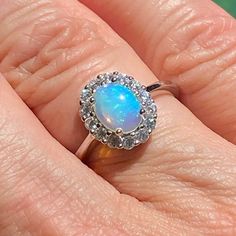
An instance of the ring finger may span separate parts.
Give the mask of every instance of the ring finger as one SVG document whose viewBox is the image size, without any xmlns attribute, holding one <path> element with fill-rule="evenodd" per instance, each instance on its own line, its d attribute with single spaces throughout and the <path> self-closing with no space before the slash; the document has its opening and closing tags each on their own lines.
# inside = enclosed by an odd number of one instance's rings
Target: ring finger
<svg viewBox="0 0 236 236">
<path fill-rule="evenodd" d="M 66 147 L 74 152 L 84 139 L 87 134 L 77 115 L 79 94 L 81 89 L 90 79 L 103 72 L 117 70 L 132 75 L 143 84 L 147 85 L 155 81 L 155 77 L 129 46 L 110 29 L 102 20 L 76 1 L 45 1 L 3 1 L 4 7 L 0 9 L 0 42 L 1 70 L 20 96 L 35 113 L 50 133 Z M 152 202 L 155 207 L 167 209 L 166 205 L 173 204 L 173 211 L 177 210 L 182 203 L 176 200 L 180 199 L 188 193 L 187 183 L 191 182 L 199 185 L 207 179 L 206 184 L 215 183 L 217 188 L 216 175 L 210 175 L 209 170 L 213 164 L 221 169 L 221 161 L 223 157 L 225 162 L 230 162 L 235 154 L 233 146 L 210 131 L 205 127 L 181 104 L 171 96 L 161 96 L 156 99 L 159 110 L 158 128 L 149 143 L 131 152 L 114 151 L 104 155 L 104 148 L 98 147 L 98 155 L 89 157 L 88 164 L 109 181 L 117 187 L 119 191 L 132 195 L 143 201 Z M 192 201 L 200 198 L 201 194 L 195 192 Z M 188 217 L 195 217 L 196 211 L 190 211 Z M 212 157 L 205 166 L 206 156 Z M 200 171 L 194 169 L 195 165 L 201 166 Z M 181 196 L 179 189 L 180 184 L 185 186 L 181 190 Z M 175 197 L 169 193 L 168 189 L 175 193 Z M 163 200 L 164 204 L 157 204 L 158 200 Z M 224 179 L 229 179 L 229 175 L 225 174 Z M 227 151 L 221 149 L 222 145 L 226 147 Z M 205 205 L 201 204 L 201 210 L 205 209 Z M 193 202 L 189 202 L 186 207 L 191 206 Z M 207 203 L 204 197 L 202 202 Z M 172 189 L 167 187 L 173 185 Z"/>
</svg>

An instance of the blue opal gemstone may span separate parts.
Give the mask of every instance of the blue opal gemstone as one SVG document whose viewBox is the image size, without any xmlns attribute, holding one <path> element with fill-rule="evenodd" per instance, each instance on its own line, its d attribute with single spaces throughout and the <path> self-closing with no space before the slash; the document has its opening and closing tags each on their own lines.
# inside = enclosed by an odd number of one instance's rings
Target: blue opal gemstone
<svg viewBox="0 0 236 236">
<path fill-rule="evenodd" d="M 140 102 L 132 91 L 128 88 L 122 85 L 115 83 L 110 83 L 99 87 L 96 91 L 94 95 L 95 101 L 95 112 L 97 117 L 102 124 L 107 128 L 115 132 L 119 128 L 121 128 L 125 134 L 132 131 L 138 127 L 142 119 L 140 114 L 141 106 Z"/>
</svg>

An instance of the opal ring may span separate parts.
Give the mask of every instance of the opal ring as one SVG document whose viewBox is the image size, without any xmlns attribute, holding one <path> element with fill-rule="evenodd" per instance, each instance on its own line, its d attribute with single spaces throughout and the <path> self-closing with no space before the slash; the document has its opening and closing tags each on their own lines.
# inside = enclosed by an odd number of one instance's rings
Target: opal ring
<svg viewBox="0 0 236 236">
<path fill-rule="evenodd" d="M 143 86 L 131 76 L 117 72 L 107 73 L 98 75 L 95 79 L 89 82 L 84 88 L 81 93 L 80 100 L 80 109 L 79 113 L 84 124 L 89 133 L 87 137 L 81 145 L 76 153 L 79 158 L 82 159 L 95 142 L 99 141 L 111 148 L 124 149 L 130 150 L 138 145 L 146 142 L 149 138 L 156 125 L 157 115 L 157 107 L 153 99 L 160 91 L 168 91 L 176 97 L 178 96 L 178 89 L 175 84 L 168 82 L 160 82 L 160 81 L 148 86 Z"/>
</svg>

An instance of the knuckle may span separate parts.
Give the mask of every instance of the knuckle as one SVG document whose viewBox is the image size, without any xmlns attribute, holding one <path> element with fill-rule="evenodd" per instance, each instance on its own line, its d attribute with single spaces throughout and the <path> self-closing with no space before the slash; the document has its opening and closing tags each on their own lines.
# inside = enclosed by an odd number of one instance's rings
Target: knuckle
<svg viewBox="0 0 236 236">
<path fill-rule="evenodd" d="M 47 103 L 57 97 L 61 91 L 70 86 L 71 83 L 81 83 L 82 78 L 101 70 L 103 70 L 110 65 L 110 51 L 116 50 L 120 43 L 119 39 L 111 35 L 111 31 L 108 27 L 104 27 L 98 20 L 91 16 L 83 9 L 80 15 L 76 14 L 74 10 L 69 13 L 59 5 L 64 4 L 66 9 L 68 4 L 57 1 L 48 1 L 40 1 L 41 5 L 34 1 L 32 5 L 37 5 L 34 9 L 20 16 L 17 22 L 17 27 L 12 32 L 9 28 L 15 28 L 11 22 L 7 28 L 8 32 L 6 36 L 0 39 L 3 43 L 0 47 L 0 59 L 1 57 L 0 69 L 11 84 L 31 108 L 35 108 L 43 103 Z M 21 9 L 10 14 L 20 14 Z M 0 31 L 3 30 L 3 24 L 0 24 Z M 6 18 L 12 19 L 11 15 Z M 47 92 L 50 88 L 50 93 Z"/>
<path fill-rule="evenodd" d="M 152 69 L 162 77 L 172 79 L 176 77 L 183 88 L 185 92 L 185 83 L 194 90 L 188 92 L 192 93 L 199 90 L 204 86 L 208 85 L 212 81 L 219 78 L 223 73 L 232 75 L 232 68 L 235 67 L 236 60 L 236 56 L 235 20 L 230 16 L 222 13 L 222 11 L 215 11 L 209 12 L 209 9 L 202 9 L 201 4 L 197 2 L 186 3 L 183 1 L 176 2 L 171 0 L 164 2 L 162 7 L 166 8 L 166 15 L 160 17 L 161 23 L 155 33 L 147 32 L 153 27 L 148 27 L 144 32 L 143 40 L 149 40 L 146 42 L 151 46 L 144 53 L 144 58 L 149 64 Z M 198 84 L 196 81 L 203 73 L 207 73 L 207 79 Z M 151 35 L 148 39 L 145 35 Z M 213 67 L 216 70 L 208 70 Z"/>
<path fill-rule="evenodd" d="M 180 26 L 179 28 L 175 29 L 169 34 L 169 38 L 176 41 L 178 46 L 173 50 L 169 54 L 165 59 L 164 64 L 164 69 L 167 73 L 172 74 L 176 74 L 183 73 L 193 68 L 202 63 L 208 62 L 218 57 L 229 50 L 236 46 L 236 42 L 235 38 L 232 33 L 232 19 L 229 17 L 217 16 L 219 17 L 213 17 L 209 17 L 193 19 Z"/>
<path fill-rule="evenodd" d="M 223 74 L 233 75 L 232 71 L 235 66 L 236 60 L 236 48 L 235 27 L 235 23 L 230 16 L 222 16 L 218 15 L 216 16 L 202 16 L 204 17 L 195 16 L 174 28 L 168 33 L 158 46 L 158 49 L 154 52 L 158 54 L 162 50 L 159 48 L 166 48 L 162 55 L 162 59 L 159 65 L 157 65 L 160 69 L 160 74 L 165 77 L 178 78 L 184 92 L 188 87 L 188 93 L 193 94 L 212 83 L 220 79 Z M 203 78 L 201 74 L 205 74 L 204 80 L 198 78 Z"/>
</svg>

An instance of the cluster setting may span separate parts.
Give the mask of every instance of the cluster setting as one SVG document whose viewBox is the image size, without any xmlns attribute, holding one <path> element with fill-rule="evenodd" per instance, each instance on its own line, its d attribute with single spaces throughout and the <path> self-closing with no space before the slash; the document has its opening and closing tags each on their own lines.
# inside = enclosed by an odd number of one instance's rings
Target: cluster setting
<svg viewBox="0 0 236 236">
<path fill-rule="evenodd" d="M 145 86 L 143 86 L 131 76 L 117 72 L 107 73 L 101 74 L 87 84 L 81 92 L 80 101 L 80 113 L 81 119 L 85 122 L 85 126 L 96 139 L 112 148 L 126 149 L 129 150 L 142 143 L 145 143 L 154 129 L 155 129 L 157 116 L 157 107 L 149 92 L 147 92 Z"/>
</svg>

